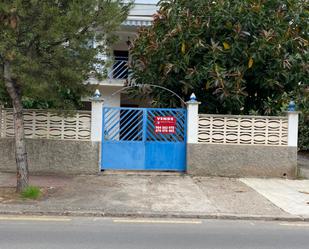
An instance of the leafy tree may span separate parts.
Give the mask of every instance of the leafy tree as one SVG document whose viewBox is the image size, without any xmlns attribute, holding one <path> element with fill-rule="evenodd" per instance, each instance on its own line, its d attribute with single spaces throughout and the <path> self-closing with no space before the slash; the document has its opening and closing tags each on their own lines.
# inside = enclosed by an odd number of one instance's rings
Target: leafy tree
<svg viewBox="0 0 309 249">
<path fill-rule="evenodd" d="M 305 151 L 309 151 L 309 88 L 308 84 L 299 84 L 299 87 L 295 90 L 289 93 L 282 94 L 280 102 L 280 106 L 276 103 L 269 99 L 269 100 L 266 104 L 268 111 L 275 115 L 280 115 L 288 109 L 288 105 L 291 99 L 295 100 L 296 104 L 296 111 L 300 111 L 299 120 L 299 129 L 298 146 L 299 150 Z M 252 111 L 251 114 L 255 114 L 257 113 Z"/>
<path fill-rule="evenodd" d="M 77 105 L 81 97 L 87 93 L 87 87 L 84 82 L 92 75 L 99 77 L 101 73 L 96 66 L 103 62 L 97 54 L 106 52 L 106 45 L 112 38 L 112 33 L 126 17 L 132 3 L 126 5 L 124 0 L 3 0 L 0 3 L 0 96 L 5 105 L 10 102 L 14 110 L 15 140 L 17 172 L 17 191 L 22 191 L 28 184 L 28 166 L 26 149 L 25 145 L 22 113 L 23 113 L 22 101 L 27 100 L 53 102 L 53 107 L 62 109 L 71 108 Z M 97 46 L 90 45 L 95 39 Z"/>
<path fill-rule="evenodd" d="M 155 16 L 153 25 L 149 28 L 140 29 L 139 36 L 134 42 L 131 51 L 132 58 L 131 68 L 133 82 L 140 84 L 153 84 L 163 86 L 174 91 L 186 100 L 193 91 L 202 103 L 201 108 L 202 112 L 217 113 L 248 114 L 254 112 L 261 114 L 274 114 L 282 107 L 286 99 L 281 97 L 297 89 L 300 84 L 304 85 L 308 84 L 308 20 L 308 1 L 304 0 L 193 0 L 160 0 L 160 9 Z M 170 94 L 155 88 L 149 88 L 147 92 L 158 106 L 177 106 L 179 102 L 176 98 L 172 98 Z"/>
<path fill-rule="evenodd" d="M 302 85 L 298 91 L 293 94 L 294 99 L 296 95 L 296 101 L 298 109 L 299 110 L 301 111 L 299 122 L 299 140 L 298 142 L 300 151 L 301 150 L 305 150 L 309 151 L 309 86 Z"/>
</svg>

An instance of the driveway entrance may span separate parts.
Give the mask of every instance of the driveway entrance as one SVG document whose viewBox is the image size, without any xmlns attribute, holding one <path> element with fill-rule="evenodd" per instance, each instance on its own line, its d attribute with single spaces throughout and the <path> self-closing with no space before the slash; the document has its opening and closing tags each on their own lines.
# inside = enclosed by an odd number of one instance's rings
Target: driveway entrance
<svg viewBox="0 0 309 249">
<path fill-rule="evenodd" d="M 105 107 L 103 110 L 103 126 L 101 170 L 109 169 L 114 170 L 150 170 L 173 171 L 186 171 L 186 109 L 141 108 L 121 108 Z"/>
</svg>

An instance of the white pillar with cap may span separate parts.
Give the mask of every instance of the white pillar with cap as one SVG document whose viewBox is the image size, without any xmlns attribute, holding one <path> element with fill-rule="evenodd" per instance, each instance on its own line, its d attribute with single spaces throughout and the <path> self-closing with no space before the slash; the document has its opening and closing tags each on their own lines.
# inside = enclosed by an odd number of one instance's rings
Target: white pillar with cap
<svg viewBox="0 0 309 249">
<path fill-rule="evenodd" d="M 301 112 L 296 111 L 296 105 L 294 101 L 292 99 L 289 104 L 288 109 L 287 115 L 288 117 L 288 146 L 295 147 L 299 146 L 298 145 L 298 131 L 299 113 Z"/>
<path fill-rule="evenodd" d="M 198 126 L 199 120 L 198 111 L 198 107 L 200 103 L 196 99 L 196 97 L 194 93 L 191 94 L 190 99 L 187 103 L 187 143 L 198 143 Z"/>
<path fill-rule="evenodd" d="M 101 141 L 102 139 L 102 124 L 103 108 L 104 100 L 101 96 L 101 94 L 99 90 L 97 89 L 94 94 L 93 97 L 90 98 L 91 102 L 91 141 Z"/>
</svg>

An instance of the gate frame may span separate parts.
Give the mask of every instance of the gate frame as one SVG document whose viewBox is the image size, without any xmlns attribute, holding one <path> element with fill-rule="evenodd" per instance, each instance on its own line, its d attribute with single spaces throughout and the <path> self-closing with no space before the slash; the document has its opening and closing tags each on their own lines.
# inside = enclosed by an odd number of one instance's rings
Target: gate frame
<svg viewBox="0 0 309 249">
<path fill-rule="evenodd" d="M 187 108 L 141 108 L 119 107 L 106 107 L 102 106 L 102 132 L 100 154 L 100 161 L 99 166 L 100 170 L 145 170 L 164 171 L 186 172 L 187 168 L 187 150 Z M 105 110 L 109 110 L 114 110 L 119 111 L 119 115 L 122 110 L 135 111 L 133 110 L 139 111 L 143 118 L 141 123 L 142 127 L 142 141 L 124 141 L 110 140 L 112 141 L 105 140 L 105 126 L 106 122 L 105 117 L 106 113 Z M 183 140 L 179 141 L 151 141 L 147 140 L 147 135 L 149 131 L 149 124 L 150 120 L 148 115 L 155 116 L 155 111 L 159 116 L 161 111 L 166 112 L 170 112 L 171 115 L 179 113 L 184 119 L 180 121 L 183 127 L 183 129 L 180 134 L 183 136 Z M 104 162 L 103 153 L 104 153 L 103 149 L 104 143 L 109 144 L 107 143 L 113 144 L 116 148 L 122 144 L 127 145 L 131 143 L 139 143 L 144 150 L 144 157 L 141 158 L 141 161 L 136 161 L 136 169 L 133 167 L 130 169 L 130 166 L 124 165 L 123 169 L 115 167 L 114 169 L 109 166 L 103 166 Z M 152 157 L 153 153 L 149 153 L 149 149 L 154 150 L 156 154 L 159 147 L 161 143 L 161 147 L 162 146 L 170 147 L 170 149 L 175 150 L 182 149 L 183 157 L 179 155 L 179 161 L 170 168 L 167 166 L 166 168 L 156 165 L 156 160 Z M 170 160 L 173 160 L 169 157 L 166 157 Z M 109 159 L 110 163 L 113 159 Z M 137 167 L 141 163 L 140 168 Z M 181 165 L 181 167 L 176 167 Z M 152 161 L 153 163 L 149 163 Z M 128 167 L 129 169 L 125 169 Z M 116 136 L 118 135 L 114 134 Z"/>
<path fill-rule="evenodd" d="M 104 100 L 99 93 L 97 96 L 90 98 L 92 104 L 91 113 L 91 141 L 96 142 L 100 142 L 100 148 L 102 145 L 102 138 L 103 112 L 102 112 L 104 105 Z M 186 146 L 190 143 L 197 143 L 198 139 L 198 107 L 200 103 L 196 100 L 196 96 L 192 93 L 190 100 L 186 102 L 187 112 L 187 123 L 186 127 L 187 131 L 186 140 Z M 102 158 L 101 151 L 101 147 L 99 151 L 98 166 L 98 170 L 101 171 L 101 162 Z M 186 161 L 186 169 L 188 168 L 188 164 Z"/>
</svg>

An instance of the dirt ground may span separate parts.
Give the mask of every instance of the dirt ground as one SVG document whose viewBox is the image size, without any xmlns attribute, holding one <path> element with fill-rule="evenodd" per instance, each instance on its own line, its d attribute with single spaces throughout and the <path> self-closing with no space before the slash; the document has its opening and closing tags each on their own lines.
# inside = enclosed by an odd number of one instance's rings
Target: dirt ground
<svg viewBox="0 0 309 249">
<path fill-rule="evenodd" d="M 20 197 L 20 196 L 17 192 L 16 194 L 16 189 L 11 187 L 1 187 L 0 190 L 0 203 L 10 203 L 19 199 Z"/>
<path fill-rule="evenodd" d="M 20 194 L 16 192 L 16 188 L 14 187 L 0 187 L 0 204 L 28 204 L 26 203 L 33 204 L 42 201 L 43 201 L 56 194 L 56 192 L 60 190 L 57 188 L 42 187 L 40 188 L 41 192 L 39 198 L 35 199 L 36 200 L 23 198 Z"/>
</svg>

